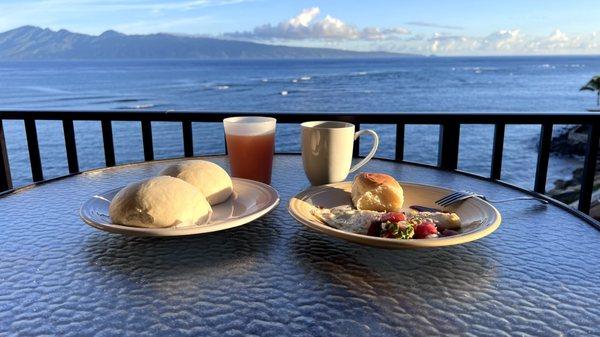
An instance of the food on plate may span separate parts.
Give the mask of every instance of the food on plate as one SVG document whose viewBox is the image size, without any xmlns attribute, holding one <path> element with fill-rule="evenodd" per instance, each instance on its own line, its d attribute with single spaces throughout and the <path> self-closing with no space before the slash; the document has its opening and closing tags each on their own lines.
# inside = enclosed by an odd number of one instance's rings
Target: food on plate
<svg viewBox="0 0 600 337">
<path fill-rule="evenodd" d="M 181 179 L 189 183 L 199 189 L 206 198 L 211 206 L 218 204 L 225 201 L 231 196 L 233 189 L 232 180 L 226 171 L 218 165 L 209 161 L 199 160 L 186 160 L 169 166 L 160 172 L 160 175 L 169 176 Z"/>
<path fill-rule="evenodd" d="M 353 233 L 385 238 L 396 239 L 425 239 L 449 236 L 458 234 L 461 227 L 461 222 L 459 216 L 455 213 L 433 212 L 420 212 L 416 211 L 404 212 L 381 212 L 360 210 L 354 209 L 349 206 L 342 206 L 329 209 L 315 207 L 311 213 L 326 224 L 334 228 Z"/>
<path fill-rule="evenodd" d="M 129 226 L 151 228 L 162 228 L 178 226 L 187 226 L 203 224 L 208 220 L 212 212 L 211 207 L 201 191 L 192 185 L 180 179 L 168 176 L 160 176 L 130 184 L 118 192 L 112 200 L 109 207 L 109 214 L 113 223 Z"/>
<path fill-rule="evenodd" d="M 367 234 L 367 231 L 372 222 L 378 220 L 380 217 L 380 213 L 372 211 L 364 211 L 353 209 L 349 206 L 342 206 L 329 209 L 327 208 L 314 208 L 312 213 L 323 222 L 334 228 L 360 234 Z"/>
<path fill-rule="evenodd" d="M 460 228 L 460 219 L 456 213 L 430 212 L 425 212 L 411 211 L 409 212 L 392 212 L 384 213 L 378 221 L 372 222 L 368 231 L 368 235 L 387 238 L 402 239 L 421 239 L 434 238 L 455 235 Z"/>
<path fill-rule="evenodd" d="M 399 183 L 392 177 L 388 175 L 379 173 L 362 173 L 356 176 L 352 185 L 351 194 L 353 204 L 359 210 L 366 210 L 382 212 L 392 212 L 401 210 L 404 201 L 403 190 Z"/>
<path fill-rule="evenodd" d="M 337 229 L 353 233 L 384 238 L 397 239 L 424 239 L 455 235 L 459 233 L 461 226 L 461 219 L 456 213 L 446 212 L 431 208 L 416 205 L 406 212 L 402 211 L 404 199 L 403 189 L 397 181 L 389 175 L 378 173 L 363 173 L 356 176 L 351 187 L 351 197 L 354 207 L 347 205 L 330 208 L 314 207 L 311 212 L 316 217 L 326 224 Z"/>
<path fill-rule="evenodd" d="M 444 212 L 436 211 L 424 211 L 420 212 L 416 211 L 411 211 L 411 213 L 423 218 L 428 218 L 432 220 L 442 229 L 448 229 L 455 230 L 461 228 L 461 220 L 459 216 L 455 213 Z"/>
</svg>

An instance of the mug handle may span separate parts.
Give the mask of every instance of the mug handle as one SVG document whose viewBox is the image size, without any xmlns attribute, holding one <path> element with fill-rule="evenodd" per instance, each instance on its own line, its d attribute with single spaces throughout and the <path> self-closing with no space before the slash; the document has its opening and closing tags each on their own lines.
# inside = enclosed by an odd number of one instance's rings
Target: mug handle
<svg viewBox="0 0 600 337">
<path fill-rule="evenodd" d="M 367 156 L 358 163 L 351 168 L 349 172 L 350 173 L 352 173 L 359 169 L 367 163 L 375 154 L 377 150 L 379 142 L 379 138 L 376 132 L 372 130 L 368 129 L 364 129 L 366 130 L 360 130 L 354 134 L 354 140 L 358 139 L 361 135 L 366 134 L 370 134 L 373 138 L 374 140 L 372 148 Z"/>
</svg>

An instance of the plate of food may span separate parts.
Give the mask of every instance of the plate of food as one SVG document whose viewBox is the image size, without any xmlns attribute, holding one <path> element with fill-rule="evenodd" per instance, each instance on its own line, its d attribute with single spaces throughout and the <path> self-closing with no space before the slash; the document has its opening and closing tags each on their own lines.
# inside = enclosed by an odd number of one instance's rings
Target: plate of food
<svg viewBox="0 0 600 337">
<path fill-rule="evenodd" d="M 230 177 L 225 170 L 212 162 L 200 160 L 185 160 L 169 166 L 160 172 L 158 176 L 132 183 L 126 186 L 97 194 L 85 202 L 80 209 L 80 215 L 84 222 L 94 227 L 109 232 L 137 236 L 180 236 L 200 234 L 218 231 L 243 225 L 264 216 L 278 205 L 280 199 L 277 191 L 267 184 L 251 180 Z"/>
<path fill-rule="evenodd" d="M 354 182 L 344 182 L 312 187 L 291 198 L 287 210 L 296 220 L 310 228 L 332 236 L 356 243 L 379 247 L 396 249 L 437 247 L 461 244 L 479 239 L 488 235 L 497 229 L 501 222 L 501 216 L 497 209 L 486 201 L 476 197 L 470 198 L 450 207 L 441 209 L 434 202 L 454 191 L 444 188 L 428 185 L 397 181 L 389 175 L 378 173 L 363 173 L 355 177 Z"/>
</svg>

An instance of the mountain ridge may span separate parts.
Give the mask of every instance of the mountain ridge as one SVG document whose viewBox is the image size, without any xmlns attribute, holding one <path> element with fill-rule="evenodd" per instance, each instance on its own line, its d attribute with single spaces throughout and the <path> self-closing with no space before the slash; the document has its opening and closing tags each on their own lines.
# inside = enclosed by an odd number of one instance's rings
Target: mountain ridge
<svg viewBox="0 0 600 337">
<path fill-rule="evenodd" d="M 158 33 L 143 35 L 128 35 L 110 29 L 98 35 L 91 35 L 73 32 L 63 29 L 55 30 L 28 25 L 0 33 L 0 59 L 9 60 L 76 59 L 297 59 L 320 58 L 374 58 L 420 56 L 415 54 L 403 54 L 384 52 L 364 52 L 325 48 L 296 47 L 264 44 L 253 42 L 205 37 Z"/>
</svg>

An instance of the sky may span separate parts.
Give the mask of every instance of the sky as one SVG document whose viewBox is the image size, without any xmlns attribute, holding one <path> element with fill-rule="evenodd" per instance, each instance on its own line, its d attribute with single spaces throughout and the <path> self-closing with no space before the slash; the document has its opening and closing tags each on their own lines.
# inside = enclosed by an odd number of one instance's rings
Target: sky
<svg viewBox="0 0 600 337">
<path fill-rule="evenodd" d="M 432 0 L 412 1 L 392 0 L 346 1 L 338 0 L 315 1 L 295 0 L 113 0 L 0 0 L 0 32 L 24 25 L 33 25 L 57 30 L 63 28 L 71 31 L 97 35 L 110 29 L 129 34 L 145 34 L 161 32 L 204 36 L 297 46 L 326 47 L 356 50 L 369 50 L 444 55 L 600 54 L 600 6 L 597 1 L 581 0 L 577 1 L 507 0 L 500 1 Z"/>
</svg>

